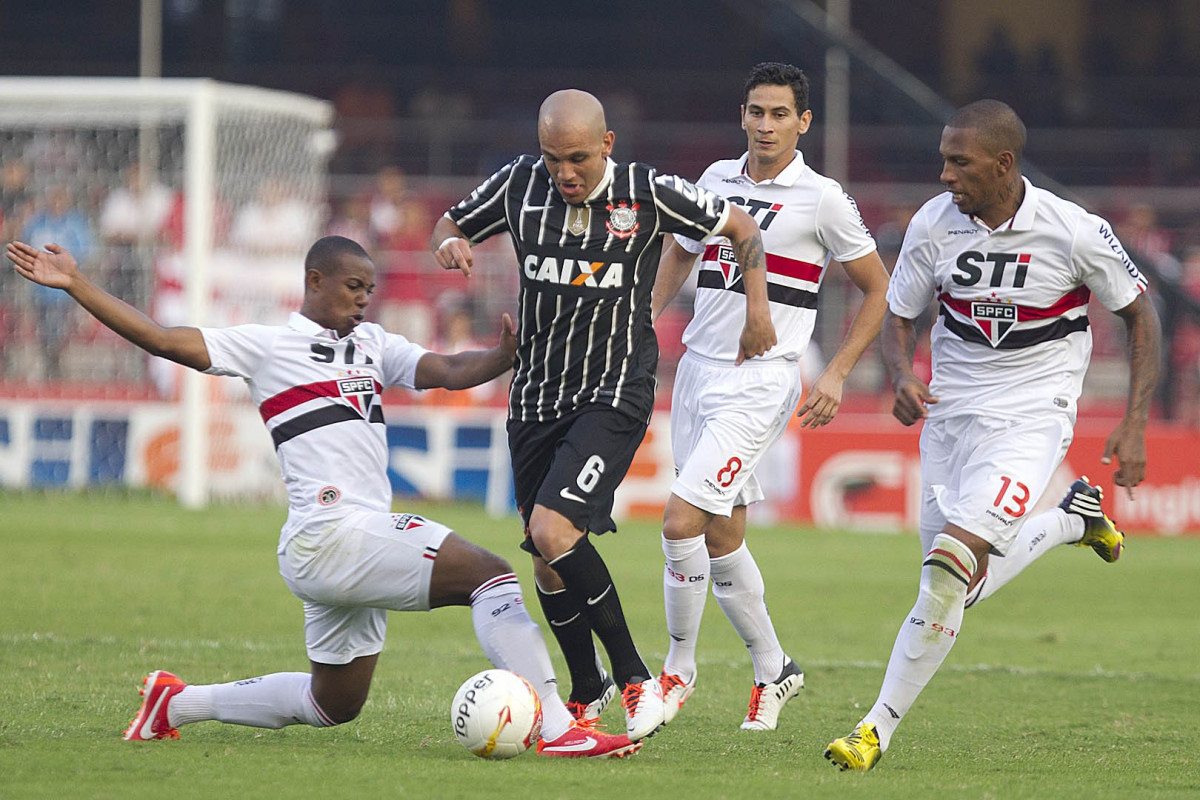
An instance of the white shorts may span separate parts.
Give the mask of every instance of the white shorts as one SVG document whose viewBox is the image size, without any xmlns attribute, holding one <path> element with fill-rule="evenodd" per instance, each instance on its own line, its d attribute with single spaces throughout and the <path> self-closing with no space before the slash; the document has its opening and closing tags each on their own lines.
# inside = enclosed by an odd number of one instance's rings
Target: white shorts
<svg viewBox="0 0 1200 800">
<path fill-rule="evenodd" d="M 920 524 L 923 552 L 928 552 L 934 537 L 950 522 L 989 542 L 997 553 L 1004 556 L 1065 455 L 1074 435 L 1071 419 L 1065 414 L 1018 420 L 1010 420 L 964 415 L 936 421 L 926 421 L 920 438 L 923 489 Z"/>
<path fill-rule="evenodd" d="M 442 542 L 451 530 L 438 523 L 416 515 L 362 510 L 300 531 L 289 541 L 279 556 L 280 573 L 290 590 L 304 602 L 306 647 L 310 660 L 324 664 L 345 664 L 361 656 L 378 654 L 382 649 L 386 631 L 387 611 L 429 611 L 429 592 L 433 565 Z"/>
<path fill-rule="evenodd" d="M 672 448 L 677 477 L 671 493 L 710 513 L 728 517 L 733 508 L 762 500 L 764 495 L 754 472 L 765 453 L 782 435 L 801 398 L 801 372 L 796 362 L 744 363 L 736 367 L 703 359 L 688 352 L 680 359 L 673 389 L 671 421 Z"/>
</svg>

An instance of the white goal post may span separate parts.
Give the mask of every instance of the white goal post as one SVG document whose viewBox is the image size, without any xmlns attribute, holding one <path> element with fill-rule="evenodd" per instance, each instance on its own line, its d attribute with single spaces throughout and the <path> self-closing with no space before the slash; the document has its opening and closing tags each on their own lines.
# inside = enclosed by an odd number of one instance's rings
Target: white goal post
<svg viewBox="0 0 1200 800">
<path fill-rule="evenodd" d="M 0 82 L 0 158 L 4 163 L 4 237 L 80 241 L 89 275 L 165 324 L 224 325 L 248 322 L 279 323 L 299 304 L 304 250 L 320 234 L 327 194 L 327 164 L 333 145 L 331 104 L 288 92 L 225 84 L 206 79 L 2 78 Z M 214 473 L 214 451 L 239 452 L 244 443 L 218 441 L 243 429 L 239 420 L 254 413 L 243 388 L 234 381 L 230 391 L 214 390 L 213 378 L 155 363 L 6 271 L 0 290 L 0 398 L 4 444 L 28 456 L 26 470 L 0 474 L 0 485 L 92 485 L 71 455 L 47 456 L 46 425 L 31 423 L 26 436 L 19 423 L 46 408 L 57 408 L 72 453 L 95 444 L 77 444 L 83 425 L 102 417 L 133 433 L 149 424 L 133 415 L 134 406 L 145 405 L 149 416 L 164 417 L 164 405 L 175 411 L 177 457 L 169 467 L 140 465 L 122 443 L 120 484 L 157 485 L 175 491 L 185 506 L 202 507 L 211 497 L 262 494 L 279 485 L 274 460 L 254 456 L 222 478 Z M 94 476 L 114 473 L 95 463 L 104 458 L 93 453 L 85 458 Z M 161 453 L 171 437 L 162 433 L 148 452 Z"/>
</svg>

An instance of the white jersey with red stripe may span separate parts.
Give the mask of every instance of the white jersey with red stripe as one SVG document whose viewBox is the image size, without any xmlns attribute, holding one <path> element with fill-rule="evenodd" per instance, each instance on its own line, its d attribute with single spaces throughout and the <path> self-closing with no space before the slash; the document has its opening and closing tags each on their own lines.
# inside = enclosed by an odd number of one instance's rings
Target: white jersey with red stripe
<svg viewBox="0 0 1200 800">
<path fill-rule="evenodd" d="M 930 389 L 939 402 L 929 406 L 930 419 L 974 412 L 1009 418 L 1024 417 L 1054 408 L 1073 417 L 1093 344 L 1086 311 L 1092 294 L 1110 311 L 1122 309 L 1146 289 L 1146 282 L 1105 220 L 1024 180 L 1025 198 L 1013 218 L 993 231 L 977 218 L 958 211 L 947 192 L 928 201 L 911 220 L 888 290 L 889 307 L 899 318 L 916 319 L 936 297 L 940 313 L 931 333 L 933 376 Z"/>
<path fill-rule="evenodd" d="M 356 509 L 389 511 L 393 492 L 387 474 L 388 454 L 381 396 L 383 389 L 394 385 L 413 388 L 418 360 L 428 351 L 372 323 L 361 323 L 344 338 L 295 312 L 286 326 L 249 325 L 201 329 L 212 365 L 209 374 L 244 377 L 274 443 L 288 497 L 289 514 L 280 536 L 279 553 L 296 532 L 310 522 L 340 517 Z"/>
<path fill-rule="evenodd" d="M 806 165 L 798 150 L 792 162 L 776 177 L 755 184 L 746 171 L 748 154 L 738 159 L 717 161 L 708 167 L 696 185 L 722 196 L 746 210 L 760 227 L 766 260 L 769 303 L 778 343 L 759 359 L 797 361 L 805 352 L 813 331 L 819 288 L 831 257 L 843 263 L 875 252 L 876 246 L 853 201 L 837 182 L 817 173 Z M 681 339 L 688 350 L 709 359 L 734 363 L 738 355 L 739 335 L 745 321 L 745 290 L 733 248 L 726 237 L 714 237 L 702 243 L 676 235 L 676 241 L 689 252 L 701 254 L 693 316 Z"/>
</svg>

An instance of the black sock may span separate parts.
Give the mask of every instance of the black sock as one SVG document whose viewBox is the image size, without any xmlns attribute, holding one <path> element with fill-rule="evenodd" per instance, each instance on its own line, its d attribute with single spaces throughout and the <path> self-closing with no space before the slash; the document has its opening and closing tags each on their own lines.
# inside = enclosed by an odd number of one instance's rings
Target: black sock
<svg viewBox="0 0 1200 800">
<path fill-rule="evenodd" d="M 646 681 L 650 675 L 631 638 L 617 593 L 606 565 L 585 534 L 568 552 L 549 564 L 559 575 L 576 607 L 584 610 L 591 628 L 600 639 L 608 654 L 616 681 L 622 689 L 628 683 Z"/>
<path fill-rule="evenodd" d="M 553 593 L 546 593 L 538 586 L 537 595 L 542 609 L 551 631 L 556 639 L 565 658 L 571 679 L 571 688 L 569 699 L 576 702 L 589 703 L 598 698 L 602 692 L 603 684 L 597 664 L 592 632 L 585 613 L 572 601 L 569 593 L 563 590 Z"/>
</svg>

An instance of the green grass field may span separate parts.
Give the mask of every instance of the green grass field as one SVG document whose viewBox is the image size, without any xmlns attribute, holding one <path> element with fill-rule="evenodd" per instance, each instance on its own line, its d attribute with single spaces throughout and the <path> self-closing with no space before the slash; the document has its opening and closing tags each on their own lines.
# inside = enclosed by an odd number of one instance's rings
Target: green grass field
<svg viewBox="0 0 1200 800">
<path fill-rule="evenodd" d="M 774 621 L 789 652 L 806 671 L 807 689 L 785 710 L 778 732 L 755 734 L 739 730 L 752 679 L 749 658 L 713 600 L 706 607 L 697 691 L 679 717 L 631 760 L 586 762 L 542 759 L 530 753 L 509 762 L 483 762 L 457 746 L 449 726 L 449 703 L 460 681 L 486 666 L 464 609 L 391 616 L 389 638 L 368 704 L 358 721 L 328 731 L 298 727 L 268 731 L 206 723 L 185 728 L 178 742 L 125 743 L 119 737 L 138 706 L 138 681 L 152 668 L 166 668 L 193 682 L 219 682 L 283 670 L 305 670 L 301 608 L 278 577 L 274 550 L 282 509 L 229 508 L 187 513 L 169 501 L 139 496 L 0 494 L 0 665 L 0 798 L 428 797 L 621 798 L 873 797 L 1112 798 L 1200 796 L 1200 580 L 1200 539 L 1134 538 L 1119 565 L 1105 565 L 1088 550 L 1060 547 L 995 597 L 968 613 L 960 642 L 899 731 L 878 769 L 866 774 L 840 774 L 821 757 L 828 739 L 845 733 L 874 700 L 897 627 L 913 601 L 918 573 L 917 537 L 822 533 L 785 527 L 752 531 L 752 547 L 765 574 Z M 597 541 L 617 580 L 634 636 L 652 669 L 659 668 L 666 646 L 661 595 L 661 555 L 656 525 L 629 524 Z M 515 520 L 494 521 L 472 506 L 413 506 L 511 559 L 532 599 L 529 562 L 517 548 Z M 615 706 L 604 715 L 610 728 L 623 724 Z"/>
</svg>

